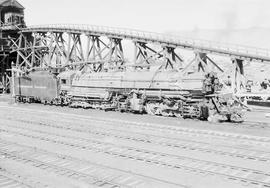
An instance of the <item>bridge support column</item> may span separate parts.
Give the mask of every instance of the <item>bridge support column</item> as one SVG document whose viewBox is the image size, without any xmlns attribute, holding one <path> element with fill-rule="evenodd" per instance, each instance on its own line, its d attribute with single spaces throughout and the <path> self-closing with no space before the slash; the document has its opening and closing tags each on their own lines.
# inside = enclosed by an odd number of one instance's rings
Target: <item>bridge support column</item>
<svg viewBox="0 0 270 188">
<path fill-rule="evenodd" d="M 197 69 L 198 67 L 198 72 L 202 71 L 204 72 L 208 72 L 209 70 L 208 63 L 207 54 L 205 53 L 195 53 L 195 58 L 198 66 Z"/>
<path fill-rule="evenodd" d="M 244 73 L 243 60 L 239 59 L 233 59 L 232 61 L 233 65 L 232 78 L 232 89 L 233 93 L 239 93 L 244 91 L 245 87 L 245 80 Z"/>
<path fill-rule="evenodd" d="M 169 66 L 172 69 L 176 68 L 176 65 L 178 69 L 182 69 L 183 68 L 182 65 L 183 60 L 177 53 L 176 55 L 175 48 L 171 47 L 164 47 L 163 50 L 163 54 L 162 52 L 165 62 L 164 68 L 167 69 Z"/>
<path fill-rule="evenodd" d="M 205 53 L 199 52 L 195 52 L 195 56 L 191 61 L 183 70 L 183 72 L 185 72 L 193 66 L 195 66 L 197 70 L 197 72 L 210 72 L 208 71 L 213 70 L 213 66 L 216 69 L 221 72 L 224 72 L 224 70 L 219 66 Z M 212 67 L 210 67 L 211 65 Z"/>
<path fill-rule="evenodd" d="M 148 69 L 153 65 L 161 65 L 160 69 L 162 66 L 168 68 L 170 63 L 170 67 L 173 67 L 174 62 L 172 61 L 176 60 L 176 54 L 174 51 L 174 49 L 170 48 L 164 47 L 158 51 L 152 48 L 145 43 L 141 42 L 134 42 L 135 46 L 135 54 L 134 62 L 135 68 L 141 68 L 141 69 L 146 67 Z M 163 65 L 166 64 L 166 66 Z"/>
<path fill-rule="evenodd" d="M 134 42 L 134 47 L 135 51 L 134 56 L 134 62 L 135 68 L 140 68 L 142 69 L 146 67 L 146 68 L 150 68 L 150 65 L 155 57 L 157 53 L 156 51 L 149 47 L 148 47 L 146 43 L 140 42 Z"/>
<path fill-rule="evenodd" d="M 57 46 L 59 51 L 63 57 L 67 57 L 69 59 L 74 62 L 83 61 L 85 61 L 85 58 L 83 49 L 81 39 L 81 34 L 77 33 L 69 33 L 69 43 L 68 50 L 66 50 L 65 46 L 65 42 L 62 36 L 56 37 L 60 39 L 58 43 L 57 41 Z M 66 55 L 69 54 L 69 56 Z"/>
<path fill-rule="evenodd" d="M 110 42 L 108 46 L 109 47 L 109 51 L 108 54 L 104 57 L 106 60 L 109 67 L 110 68 L 117 67 L 121 67 L 125 62 L 123 49 L 122 44 L 122 39 L 116 38 L 110 38 Z"/>
<path fill-rule="evenodd" d="M 33 68 L 34 67 L 38 67 L 42 66 L 44 54 L 45 54 L 49 51 L 43 49 L 47 49 L 48 48 L 41 45 L 44 45 L 43 40 L 44 34 L 38 33 L 21 33 L 18 39 L 15 41 L 11 39 L 13 52 L 17 53 L 16 63 L 16 67 L 20 69 L 29 70 Z M 46 65 L 48 65 L 48 62 L 46 62 Z"/>
<path fill-rule="evenodd" d="M 141 42 L 134 42 L 135 46 L 134 60 L 134 64 L 136 68 L 145 68 L 143 67 L 151 68 L 149 67 L 155 64 L 160 65 L 160 70 L 161 68 L 166 69 L 173 69 L 177 67 L 182 69 L 182 65 L 183 59 L 175 52 L 175 48 L 171 47 L 163 46 L 161 50 L 157 51 L 150 47 L 145 43 Z"/>
<path fill-rule="evenodd" d="M 102 52 L 105 51 L 103 50 L 110 48 L 102 41 L 101 41 L 99 36 L 88 35 L 87 38 L 86 60 L 88 61 L 93 60 L 102 60 L 103 58 Z M 103 45 L 104 47 L 100 46 Z"/>
<path fill-rule="evenodd" d="M 7 55 L 5 54 L 1 54 L 0 57 L 0 93 L 4 93 L 8 92 L 6 91 L 8 87 L 7 78 L 6 70 L 7 66 Z"/>
<path fill-rule="evenodd" d="M 86 61 L 93 61 L 98 60 L 102 61 L 108 56 L 108 52 L 106 51 L 110 51 L 110 47 L 109 44 L 107 44 L 100 39 L 100 36 L 94 35 L 86 35 L 87 39 L 86 54 L 86 58 L 85 56 Z M 87 65 L 92 71 L 97 72 L 103 70 L 104 64 L 102 63 L 96 63 L 98 64 L 93 64 Z"/>
</svg>

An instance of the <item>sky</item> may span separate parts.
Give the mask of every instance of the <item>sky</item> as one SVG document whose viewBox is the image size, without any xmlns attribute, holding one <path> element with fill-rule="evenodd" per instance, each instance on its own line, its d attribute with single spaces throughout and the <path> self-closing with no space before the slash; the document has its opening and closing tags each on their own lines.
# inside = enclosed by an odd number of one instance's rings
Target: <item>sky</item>
<svg viewBox="0 0 270 188">
<path fill-rule="evenodd" d="M 270 28 L 270 0 L 18 0 L 25 8 L 25 20 L 28 25 L 51 24 L 65 23 L 72 24 L 79 24 L 102 25 L 107 26 L 129 28 L 158 32 L 206 29 L 227 29 L 231 30 L 258 27 Z"/>
</svg>

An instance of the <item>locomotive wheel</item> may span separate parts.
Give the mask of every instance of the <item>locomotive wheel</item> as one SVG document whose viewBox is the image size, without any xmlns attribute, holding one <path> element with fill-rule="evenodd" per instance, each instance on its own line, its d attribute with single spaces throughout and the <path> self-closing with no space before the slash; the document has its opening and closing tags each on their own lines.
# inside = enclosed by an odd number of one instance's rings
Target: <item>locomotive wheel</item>
<svg viewBox="0 0 270 188">
<path fill-rule="evenodd" d="M 208 121 L 213 123 L 217 123 L 218 121 L 217 117 L 214 115 L 212 115 L 207 118 Z"/>
<path fill-rule="evenodd" d="M 20 104 L 21 101 L 21 97 L 17 96 L 15 98 L 15 102 L 19 102 Z"/>
<path fill-rule="evenodd" d="M 146 104 L 146 112 L 151 115 L 161 115 L 162 112 L 159 106 L 159 103 L 158 105 L 153 103 L 150 103 Z"/>
<path fill-rule="evenodd" d="M 243 117 L 241 115 L 234 113 L 236 114 L 232 114 L 230 117 L 230 121 L 235 123 L 239 123 L 243 122 Z"/>
<path fill-rule="evenodd" d="M 172 117 L 173 115 L 174 114 L 170 111 L 165 109 L 166 110 L 160 110 L 161 115 L 165 117 Z"/>
<path fill-rule="evenodd" d="M 146 105 L 146 110 L 147 114 L 154 115 L 155 115 L 156 111 L 155 105 L 153 104 L 149 103 L 147 104 Z"/>
<path fill-rule="evenodd" d="M 173 113 L 175 117 L 179 118 L 183 118 L 181 112 L 177 111 L 176 111 Z"/>
<path fill-rule="evenodd" d="M 209 108 L 206 106 L 201 106 L 200 109 L 200 118 L 203 120 L 207 120 L 207 119 L 209 116 Z"/>
</svg>

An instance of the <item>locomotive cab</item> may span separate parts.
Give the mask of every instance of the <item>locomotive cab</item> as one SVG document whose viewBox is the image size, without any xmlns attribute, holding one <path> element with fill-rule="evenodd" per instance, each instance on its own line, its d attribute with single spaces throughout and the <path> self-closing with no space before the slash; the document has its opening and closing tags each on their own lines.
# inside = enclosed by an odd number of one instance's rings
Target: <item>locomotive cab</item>
<svg viewBox="0 0 270 188">
<path fill-rule="evenodd" d="M 58 78 L 60 82 L 60 91 L 65 94 L 69 91 L 70 91 L 70 90 L 72 86 L 72 81 L 76 73 L 76 71 L 65 71 L 61 73 L 58 76 Z"/>
</svg>

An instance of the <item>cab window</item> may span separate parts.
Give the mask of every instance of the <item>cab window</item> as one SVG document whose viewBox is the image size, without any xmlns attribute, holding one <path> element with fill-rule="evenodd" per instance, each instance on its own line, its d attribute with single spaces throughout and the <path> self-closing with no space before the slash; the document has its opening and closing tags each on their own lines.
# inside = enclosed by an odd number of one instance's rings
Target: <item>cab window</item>
<svg viewBox="0 0 270 188">
<path fill-rule="evenodd" d="M 65 79 L 61 79 L 61 84 L 67 84 L 67 80 Z"/>
</svg>

